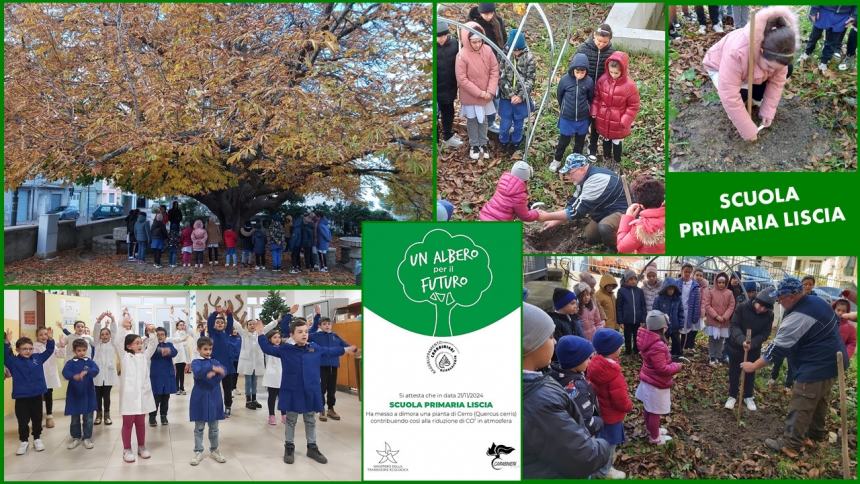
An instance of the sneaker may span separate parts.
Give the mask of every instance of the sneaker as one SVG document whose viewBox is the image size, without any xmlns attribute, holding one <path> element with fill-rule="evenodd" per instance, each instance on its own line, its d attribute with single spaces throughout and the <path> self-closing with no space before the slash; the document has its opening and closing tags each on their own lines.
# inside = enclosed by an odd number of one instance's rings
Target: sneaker
<svg viewBox="0 0 860 484">
<path fill-rule="evenodd" d="M 149 426 L 151 427 L 155 427 L 157 426 L 157 422 L 155 416 L 151 416 L 150 418 L 149 416 Z"/>
<path fill-rule="evenodd" d="M 488 126 L 488 131 L 495 134 L 498 134 L 500 130 L 500 126 L 499 121 L 500 120 L 496 119 L 493 124 Z"/>
<path fill-rule="evenodd" d="M 748 397 L 750 398 L 744 398 L 744 402 L 746 406 L 749 411 L 756 411 L 757 407 L 752 397 Z"/>
<path fill-rule="evenodd" d="M 295 447 L 293 443 L 285 443 L 285 450 L 283 458 L 284 463 L 289 464 L 293 464 L 295 459 L 294 454 Z"/>
<path fill-rule="evenodd" d="M 78 447 L 81 443 L 81 439 L 76 438 L 72 440 L 67 444 L 67 449 L 74 449 Z"/>
<path fill-rule="evenodd" d="M 164 415 L 163 414 L 160 418 L 161 425 L 168 425 L 168 420 L 166 416 Z"/>
<path fill-rule="evenodd" d="M 481 156 L 481 151 L 480 147 L 476 146 L 472 146 L 470 149 L 470 153 L 469 155 L 470 159 L 474 160 L 478 160 Z"/>
<path fill-rule="evenodd" d="M 144 447 L 139 447 L 137 452 L 139 456 L 143 459 L 148 459 L 151 457 L 151 453 Z"/>
<path fill-rule="evenodd" d="M 268 425 L 273 426 L 277 425 L 276 424 L 276 420 L 274 415 L 269 415 L 268 418 Z"/>
<path fill-rule="evenodd" d="M 655 440 L 651 440 L 649 437 L 649 442 L 656 445 L 661 446 L 672 440 L 672 437 L 667 435 L 661 435 Z"/>
<path fill-rule="evenodd" d="M 219 463 L 224 463 L 226 462 L 226 458 L 222 455 L 218 449 L 213 449 L 215 450 L 210 451 L 210 455 L 213 459 L 214 460 Z"/>
<path fill-rule="evenodd" d="M 841 71 L 845 71 L 849 69 L 856 70 L 856 58 L 853 56 L 846 56 L 843 61 L 839 64 L 838 69 Z"/>
<path fill-rule="evenodd" d="M 329 419 L 328 418 L 324 412 L 320 412 L 319 417 L 319 421 L 324 422 L 325 422 Z"/>
<path fill-rule="evenodd" d="M 203 452 L 195 452 L 190 462 L 190 465 L 195 466 L 199 465 L 200 462 L 204 459 L 204 455 Z"/>
<path fill-rule="evenodd" d="M 45 427 L 48 428 L 53 428 L 55 425 L 54 420 L 52 415 L 48 415 L 46 418 L 46 422 Z"/>
<path fill-rule="evenodd" d="M 247 401 L 245 406 L 246 406 L 247 409 L 256 410 L 256 405 L 255 407 L 251 401 Z"/>
<path fill-rule="evenodd" d="M 29 442 L 20 442 L 18 449 L 16 451 L 16 455 L 25 455 L 29 447 Z"/>
<path fill-rule="evenodd" d="M 725 408 L 730 410 L 734 409 L 737 402 L 737 399 L 733 397 L 729 397 L 726 402 L 724 406 Z"/>
<path fill-rule="evenodd" d="M 668 431 L 666 428 L 662 427 L 660 427 L 659 430 L 660 435 L 668 435 Z"/>
<path fill-rule="evenodd" d="M 698 29 L 698 34 L 702 35 L 706 33 L 706 26 L 704 25 L 700 25 Z"/>
<path fill-rule="evenodd" d="M 256 394 L 254 397 L 254 400 L 252 400 L 252 404 L 256 407 L 254 408 L 260 409 L 263 407 L 256 399 Z"/>
<path fill-rule="evenodd" d="M 327 464 L 327 458 L 321 453 L 316 444 L 309 444 L 307 448 L 307 456 L 313 460 L 321 464 Z"/>
<path fill-rule="evenodd" d="M 44 451 L 45 450 L 45 446 L 40 438 L 36 438 L 38 439 L 34 439 L 34 449 L 38 452 Z"/>
<path fill-rule="evenodd" d="M 94 448 L 94 442 L 90 439 L 84 439 L 83 441 L 83 445 L 85 448 L 86 449 L 90 449 Z"/>
<path fill-rule="evenodd" d="M 301 272 L 299 271 L 294 268 L 292 268 L 291 270 L 290 268 L 289 274 L 297 274 Z"/>
<path fill-rule="evenodd" d="M 725 32 L 721 23 L 718 23 L 714 25 L 713 24 L 713 28 L 714 32 L 721 33 Z"/>
<path fill-rule="evenodd" d="M 326 267 L 324 267 L 320 269 L 320 272 L 327 273 L 329 272 L 329 269 Z"/>
<path fill-rule="evenodd" d="M 719 366 L 718 365 L 718 361 L 712 358 L 710 359 L 709 360 L 709 365 L 713 367 Z"/>
<path fill-rule="evenodd" d="M 230 407 L 226 407 L 225 410 L 225 418 L 229 418 L 231 415 L 231 409 Z"/>
<path fill-rule="evenodd" d="M 327 415 L 330 418 L 334 420 L 338 421 L 342 418 L 333 410 L 335 409 L 332 408 L 328 410 Z"/>
<path fill-rule="evenodd" d="M 802 63 L 809 59 L 809 55 L 804 52 L 798 58 L 798 63 Z"/>
<path fill-rule="evenodd" d="M 463 142 L 455 135 L 447 140 L 443 140 L 442 144 L 444 148 L 456 149 L 462 146 Z"/>
<path fill-rule="evenodd" d="M 613 467 L 611 467 L 609 471 L 607 473 L 605 477 L 608 479 L 617 480 L 621 480 L 626 478 L 626 473 L 617 469 Z"/>
<path fill-rule="evenodd" d="M 124 449 L 123 454 L 123 458 L 124 462 L 131 463 L 135 462 L 136 458 L 134 454 L 131 449 Z"/>
<path fill-rule="evenodd" d="M 827 73 L 828 72 L 828 68 L 826 64 L 822 63 L 821 62 L 818 66 L 818 70 L 823 74 Z"/>
<path fill-rule="evenodd" d="M 839 52 L 834 52 L 833 54 L 833 58 L 837 60 L 841 59 L 842 57 L 841 53 Z"/>
<path fill-rule="evenodd" d="M 487 146 L 486 145 L 481 147 L 481 152 L 483 156 L 484 159 L 489 159 L 490 157 L 489 150 Z"/>
<path fill-rule="evenodd" d="M 557 160 L 554 159 L 548 167 L 549 171 L 553 172 L 557 172 L 561 165 L 561 161 Z"/>
</svg>

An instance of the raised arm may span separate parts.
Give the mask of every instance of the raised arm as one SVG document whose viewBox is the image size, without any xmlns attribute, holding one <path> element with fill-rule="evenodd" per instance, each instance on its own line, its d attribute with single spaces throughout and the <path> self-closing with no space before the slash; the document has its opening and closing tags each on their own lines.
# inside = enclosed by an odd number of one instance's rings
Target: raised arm
<svg viewBox="0 0 860 484">
<path fill-rule="evenodd" d="M 276 357 L 280 357 L 280 347 L 276 347 L 270 344 L 265 335 L 258 335 L 258 342 L 260 347 L 264 354 L 270 355 Z"/>
<path fill-rule="evenodd" d="M 279 321 L 277 320 L 273 320 L 267 325 L 263 327 L 263 334 L 265 335 L 267 334 L 279 325 Z"/>
<path fill-rule="evenodd" d="M 218 312 L 214 311 L 208 316 L 207 321 L 207 330 L 210 335 L 212 334 L 215 329 L 215 319 L 217 318 Z"/>
<path fill-rule="evenodd" d="M 55 343 L 53 339 L 48 339 L 46 344 L 46 348 L 44 352 L 32 355 L 32 358 L 40 365 L 44 364 L 45 361 L 51 357 L 55 350 Z"/>
</svg>

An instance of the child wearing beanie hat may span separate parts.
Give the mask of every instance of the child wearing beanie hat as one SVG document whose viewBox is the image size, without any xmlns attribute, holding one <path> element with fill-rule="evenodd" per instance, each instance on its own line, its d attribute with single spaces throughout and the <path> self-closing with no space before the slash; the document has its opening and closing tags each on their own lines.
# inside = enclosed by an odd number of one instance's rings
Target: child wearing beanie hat
<svg viewBox="0 0 860 484">
<path fill-rule="evenodd" d="M 581 323 L 584 338 L 590 341 L 597 330 L 605 326 L 605 320 L 601 315 L 599 307 L 593 300 L 593 292 L 590 286 L 584 282 L 580 282 L 575 287 L 574 291 L 576 295 L 579 308 L 578 313 Z"/>
<path fill-rule="evenodd" d="M 558 362 L 552 365 L 550 374 L 562 385 L 583 418 L 583 422 L 591 435 L 596 436 L 603 427 L 603 422 L 599 414 L 599 408 L 597 398 L 591 385 L 584 375 L 594 351 L 592 344 L 584 338 L 570 335 L 562 337 L 558 342 L 556 348 L 556 355 Z"/>
<path fill-rule="evenodd" d="M 569 335 L 574 335 L 583 337 L 583 331 L 581 321 L 578 314 L 578 302 L 575 293 L 563 288 L 555 288 L 553 295 L 553 305 L 554 311 L 547 312 L 555 324 L 555 329 L 554 336 L 557 342 L 563 337 Z"/>
<path fill-rule="evenodd" d="M 530 210 L 528 202 L 529 196 L 527 183 L 533 173 L 532 167 L 524 161 L 515 162 L 510 172 L 503 173 L 497 184 L 495 193 L 487 203 L 480 209 L 479 219 L 483 221 L 511 221 L 517 219 L 527 222 L 532 222 L 538 220 L 539 212 L 535 209 Z"/>
<path fill-rule="evenodd" d="M 625 479 L 625 472 L 615 469 L 613 466 L 616 455 L 616 448 L 625 441 L 623 422 L 625 415 L 633 410 L 633 405 L 628 392 L 628 385 L 624 377 L 619 361 L 619 357 L 624 341 L 620 333 L 611 329 L 599 329 L 593 336 L 592 343 L 596 353 L 589 362 L 587 377 L 596 395 L 604 425 L 597 437 L 607 441 L 610 446 L 610 459 L 604 467 L 595 472 L 592 476 L 596 478 Z"/>
<path fill-rule="evenodd" d="M 437 200 L 436 213 L 436 221 L 450 221 L 454 210 L 454 206 L 448 201 L 444 199 Z"/>
<path fill-rule="evenodd" d="M 646 328 L 640 328 L 637 335 L 637 343 L 643 363 L 639 373 L 640 381 L 635 394 L 636 398 L 643 402 L 646 428 L 649 435 L 649 440 L 652 444 L 663 445 L 672 439 L 665 428 L 660 427 L 660 416 L 670 414 L 671 398 L 670 389 L 673 384 L 673 375 L 681 370 L 681 364 L 672 362 L 669 349 L 665 339 L 665 332 L 668 326 L 669 319 L 666 314 L 658 310 L 652 310 L 646 315 Z"/>
<path fill-rule="evenodd" d="M 523 474 L 526 479 L 547 478 L 585 478 L 605 465 L 609 456 L 607 442 L 592 436 L 584 425 L 579 409 L 552 376 L 543 374 L 541 370 L 548 366 L 554 349 L 552 334 L 554 326 L 550 317 L 536 306 L 524 302 L 523 307 L 522 355 L 523 377 L 522 387 L 523 395 Z M 571 358 L 575 361 L 588 351 L 588 347 L 570 351 Z"/>
</svg>

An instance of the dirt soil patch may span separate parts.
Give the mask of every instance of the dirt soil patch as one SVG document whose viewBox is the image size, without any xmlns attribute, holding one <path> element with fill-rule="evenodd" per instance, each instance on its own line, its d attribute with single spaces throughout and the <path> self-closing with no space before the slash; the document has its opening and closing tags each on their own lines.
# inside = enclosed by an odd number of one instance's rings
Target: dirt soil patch
<svg viewBox="0 0 860 484">
<path fill-rule="evenodd" d="M 747 142 L 742 140 L 720 104 L 697 103 L 687 105 L 679 114 L 671 126 L 672 146 L 670 167 L 671 171 L 793 171 L 804 170 L 811 160 L 825 157 L 829 150 L 828 132 L 819 124 L 811 107 L 797 98 L 781 101 L 777 116 L 771 127 L 761 131 L 756 142 Z M 758 123 L 757 109 L 753 108 L 753 119 Z"/>
<path fill-rule="evenodd" d="M 542 224 L 532 224 L 526 225 L 524 230 L 525 234 L 524 247 L 525 253 L 600 253 L 607 252 L 607 248 L 603 244 L 592 245 L 585 240 L 584 229 L 589 220 L 576 220 L 561 224 L 546 230 L 542 230 Z"/>
</svg>

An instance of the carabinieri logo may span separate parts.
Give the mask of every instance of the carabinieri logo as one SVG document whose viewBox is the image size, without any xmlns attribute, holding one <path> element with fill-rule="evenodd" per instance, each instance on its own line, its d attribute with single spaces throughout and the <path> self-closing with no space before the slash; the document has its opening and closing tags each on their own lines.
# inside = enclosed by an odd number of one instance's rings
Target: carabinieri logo
<svg viewBox="0 0 860 484">
<path fill-rule="evenodd" d="M 491 467 L 495 470 L 499 470 L 503 467 L 509 467 L 516 466 L 516 461 L 503 461 L 501 456 L 511 454 L 515 449 L 515 448 L 499 444 L 492 443 L 489 449 L 487 450 L 486 455 L 494 457 L 491 462 Z"/>
<path fill-rule="evenodd" d="M 428 367 L 433 374 L 447 372 L 453 369 L 457 363 L 458 355 L 458 350 L 453 344 L 443 341 L 438 341 L 431 346 L 427 353 L 426 359 Z"/>
</svg>

